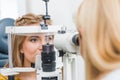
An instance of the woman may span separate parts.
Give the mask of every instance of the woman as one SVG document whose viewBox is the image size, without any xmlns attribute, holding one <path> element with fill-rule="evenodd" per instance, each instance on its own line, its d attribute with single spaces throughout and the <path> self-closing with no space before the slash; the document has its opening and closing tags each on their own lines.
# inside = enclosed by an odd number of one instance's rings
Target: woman
<svg viewBox="0 0 120 80">
<path fill-rule="evenodd" d="M 45 43 L 46 40 L 45 35 L 29 36 L 23 36 L 13 35 L 12 38 L 12 46 L 13 50 L 12 53 L 13 51 L 12 57 L 13 55 L 13 66 L 16 67 L 30 67 L 32 66 L 30 65 L 35 63 L 35 59 L 36 55 L 41 53 L 42 51 L 42 44 L 46 44 Z M 25 27 L 29 26 L 27 27 L 32 26 L 36 26 L 40 27 L 40 23 L 44 21 L 42 18 L 42 15 L 36 15 L 29 13 L 25 15 L 24 15 L 21 17 L 17 19 L 15 23 L 16 27 L 19 26 L 27 26 Z M 36 72 L 31 72 L 27 73 L 27 72 L 25 73 L 20 73 L 20 74 L 16 76 L 16 80 L 36 80 Z M 0 80 L 7 80 L 7 77 L 5 77 L 1 75 L 0 76 Z M 45 23 L 47 23 L 47 25 L 51 24 L 51 20 L 49 20 Z M 52 36 L 48 37 L 50 38 L 50 42 L 54 41 L 53 40 L 53 37 Z"/>
<path fill-rule="evenodd" d="M 77 22 L 78 30 L 80 34 L 80 38 L 79 40 L 81 43 L 81 52 L 86 62 L 86 80 L 120 80 L 120 0 L 84 0 L 80 7 L 79 7 L 77 15 Z"/>
</svg>

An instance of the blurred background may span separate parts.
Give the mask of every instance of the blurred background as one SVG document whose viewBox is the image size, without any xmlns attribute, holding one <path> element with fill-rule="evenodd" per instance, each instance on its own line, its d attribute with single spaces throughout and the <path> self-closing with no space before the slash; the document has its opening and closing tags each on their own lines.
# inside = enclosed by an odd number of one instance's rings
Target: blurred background
<svg viewBox="0 0 120 80">
<path fill-rule="evenodd" d="M 5 18 L 7 17 L 16 19 L 18 17 L 27 13 L 31 12 L 37 14 L 45 14 L 45 4 L 43 0 L 0 0 L 0 19 Z M 49 0 L 48 4 L 49 16 L 50 14 L 52 21 L 53 19 L 53 24 L 57 25 L 61 25 L 62 24 L 68 27 L 69 28 L 75 28 L 74 19 L 77 8 L 80 4 L 83 1 L 81 0 Z"/>
</svg>

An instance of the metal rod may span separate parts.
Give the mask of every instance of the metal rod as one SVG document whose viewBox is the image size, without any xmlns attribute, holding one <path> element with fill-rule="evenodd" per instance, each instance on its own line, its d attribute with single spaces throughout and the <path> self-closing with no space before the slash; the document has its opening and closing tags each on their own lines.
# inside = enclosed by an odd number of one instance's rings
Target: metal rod
<svg viewBox="0 0 120 80">
<path fill-rule="evenodd" d="M 12 57 L 12 45 L 11 34 L 9 32 L 8 37 L 8 52 L 9 64 L 9 68 L 13 68 Z"/>
<path fill-rule="evenodd" d="M 45 2 L 46 8 L 46 15 L 48 15 L 48 6 L 47 2 Z"/>
</svg>

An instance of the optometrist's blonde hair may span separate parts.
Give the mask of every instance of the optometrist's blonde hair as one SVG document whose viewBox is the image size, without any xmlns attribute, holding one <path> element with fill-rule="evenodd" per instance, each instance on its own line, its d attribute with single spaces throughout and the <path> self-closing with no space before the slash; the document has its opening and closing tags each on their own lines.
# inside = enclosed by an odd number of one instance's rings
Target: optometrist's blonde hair
<svg viewBox="0 0 120 80">
<path fill-rule="evenodd" d="M 81 28 L 83 29 L 82 41 L 83 43 L 83 51 L 86 64 L 86 75 L 87 80 L 98 80 L 97 77 L 102 74 L 118 68 L 120 68 L 120 0 L 84 0 L 82 4 L 80 6 L 78 10 L 77 17 L 77 23 L 78 29 Z"/>
</svg>

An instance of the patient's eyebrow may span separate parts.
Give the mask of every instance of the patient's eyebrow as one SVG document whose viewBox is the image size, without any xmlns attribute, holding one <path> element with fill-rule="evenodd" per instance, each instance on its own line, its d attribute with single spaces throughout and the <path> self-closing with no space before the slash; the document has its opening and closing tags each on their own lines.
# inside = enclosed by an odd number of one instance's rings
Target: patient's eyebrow
<svg viewBox="0 0 120 80">
<path fill-rule="evenodd" d="M 39 36 L 31 36 L 29 37 L 34 37 L 39 38 Z"/>
</svg>

